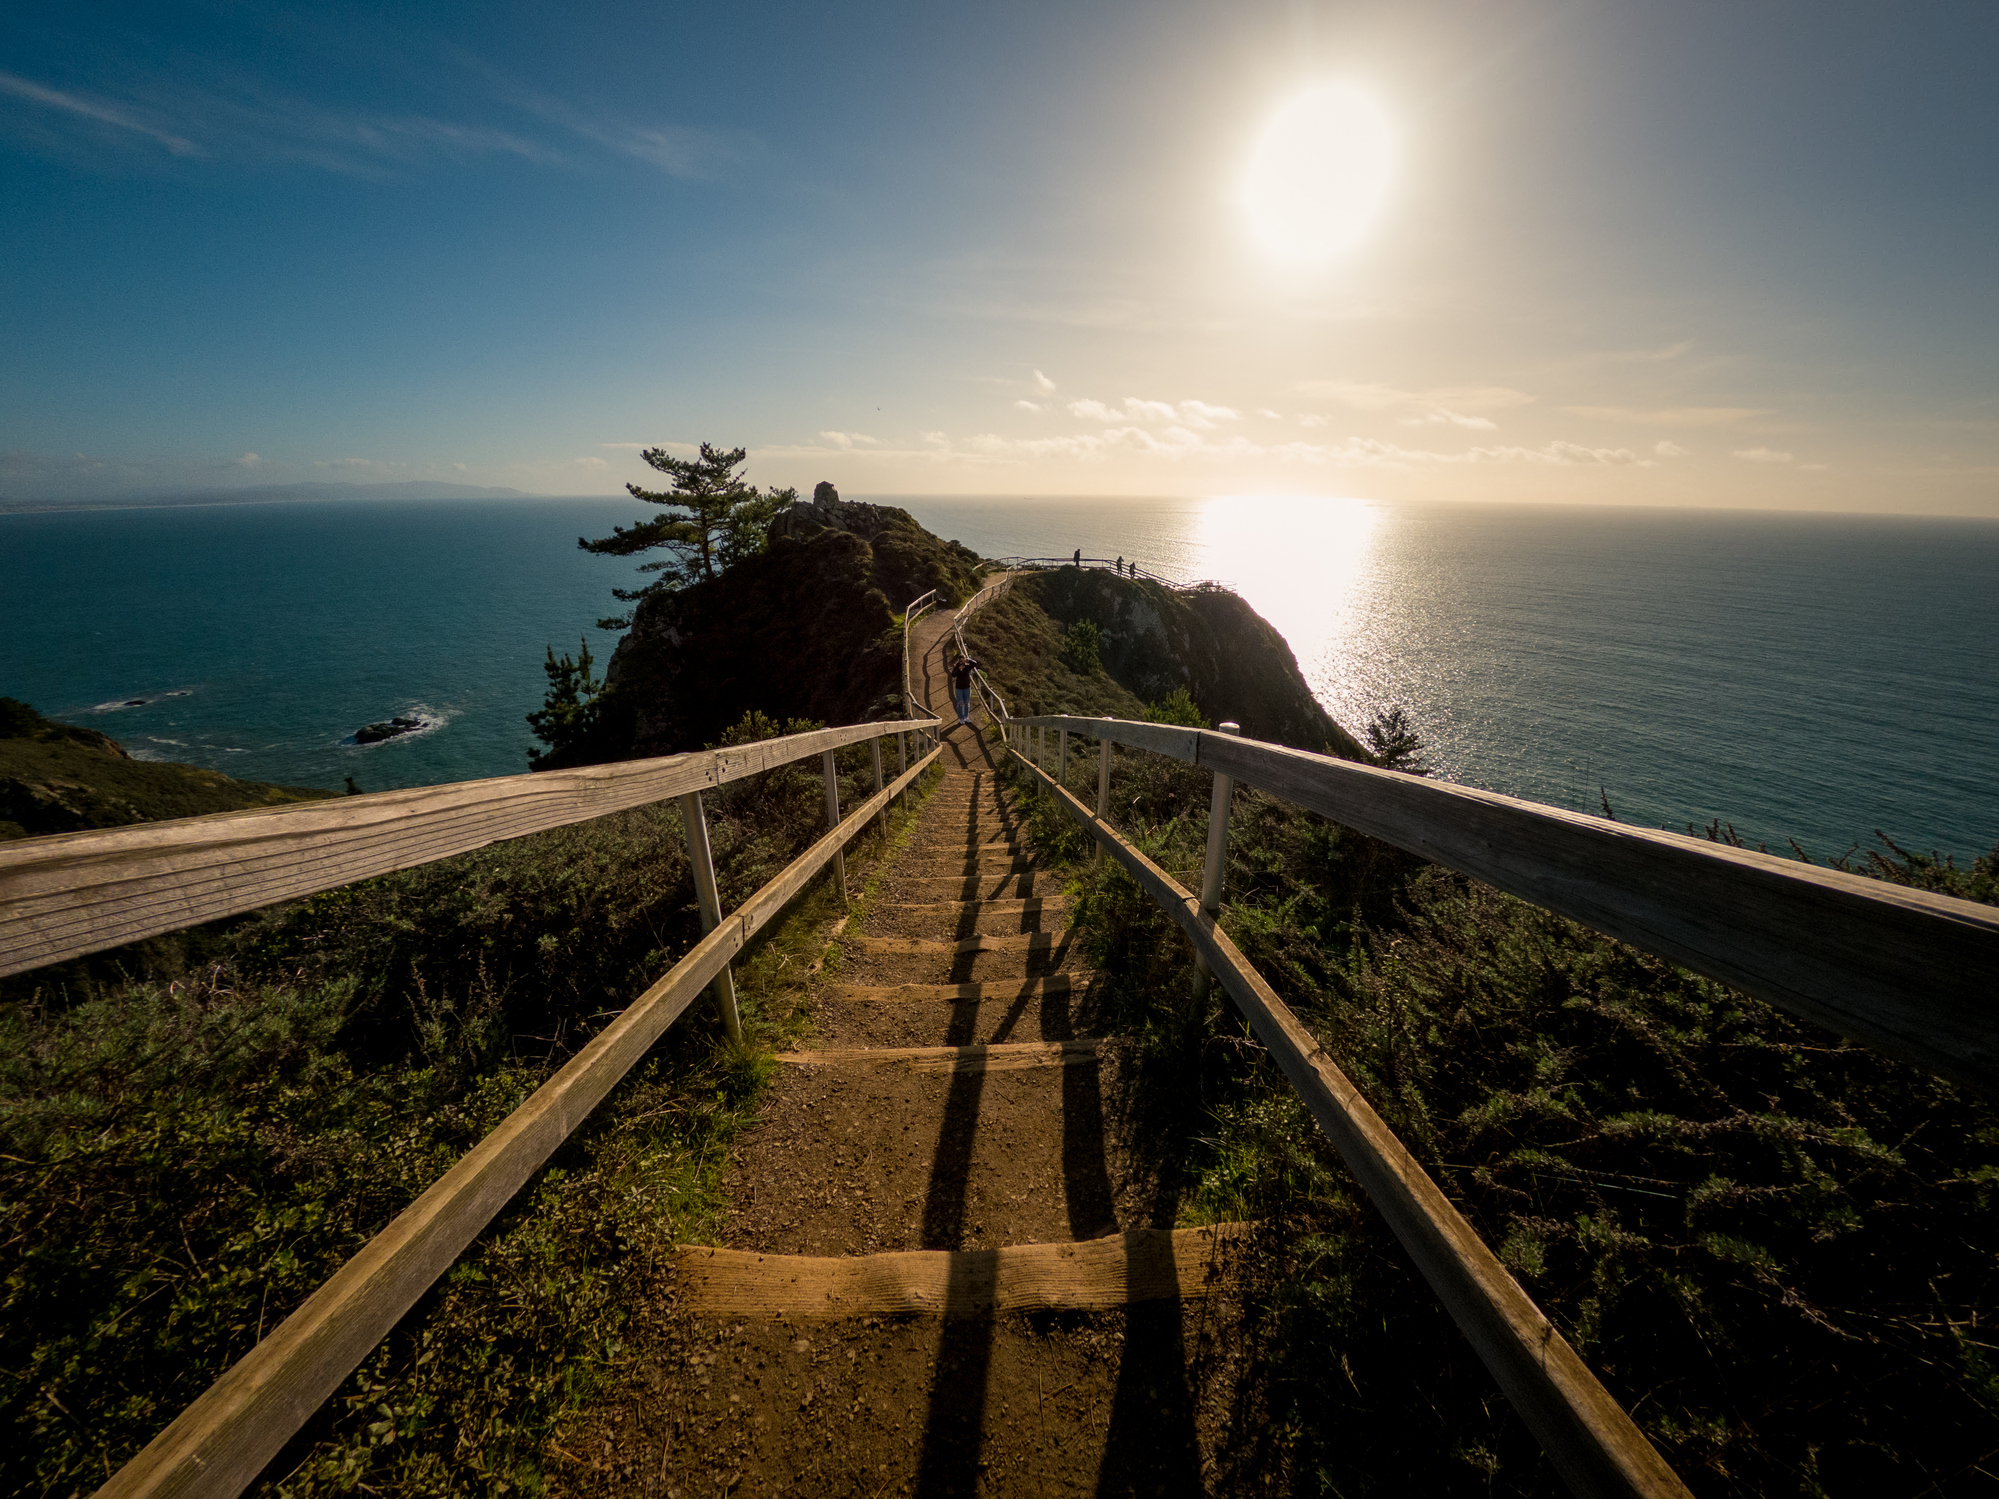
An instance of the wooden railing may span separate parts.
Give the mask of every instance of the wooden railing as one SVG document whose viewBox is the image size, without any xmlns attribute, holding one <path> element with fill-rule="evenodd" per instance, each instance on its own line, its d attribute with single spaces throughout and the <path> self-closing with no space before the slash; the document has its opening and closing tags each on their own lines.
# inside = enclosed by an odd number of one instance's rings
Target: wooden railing
<svg viewBox="0 0 1999 1499">
<path fill-rule="evenodd" d="M 1006 744 L 1022 766 L 1185 931 L 1201 968 L 1223 985 L 1574 1492 L 1582 1495 L 1683 1496 L 1688 1492 L 1657 1451 L 1297 1017 L 1235 947 L 1219 923 L 1232 789 L 1241 782 L 1477 878 L 1887 1051 L 1989 1091 L 1999 1079 L 1999 910 L 1845 874 L 1237 737 L 1233 723 L 1215 731 L 1056 715 L 1000 720 Z M 1198 897 L 1125 840 L 1106 819 L 1113 744 L 1167 756 L 1214 771 L 1206 864 Z M 1100 745 L 1094 811 L 1065 787 L 1071 734 Z"/>
<path fill-rule="evenodd" d="M 100 1496 L 235 1496 L 246 1486 L 704 989 L 712 989 L 731 1038 L 740 1038 L 730 962 L 829 865 L 845 899 L 844 847 L 940 758 L 937 720 L 911 718 L 804 733 L 720 750 L 0 844 L 0 974 L 15 973 L 469 851 L 500 841 L 671 798 L 679 800 L 705 936 L 697 945 L 100 1488 Z M 721 911 L 702 800 L 703 791 L 816 755 L 825 775 L 829 832 L 734 912 Z M 836 750 L 871 744 L 874 795 L 842 818 L 834 758 Z M 885 785 L 880 741 L 895 736 L 901 773 Z M 929 750 L 910 764 L 908 735 Z"/>
</svg>

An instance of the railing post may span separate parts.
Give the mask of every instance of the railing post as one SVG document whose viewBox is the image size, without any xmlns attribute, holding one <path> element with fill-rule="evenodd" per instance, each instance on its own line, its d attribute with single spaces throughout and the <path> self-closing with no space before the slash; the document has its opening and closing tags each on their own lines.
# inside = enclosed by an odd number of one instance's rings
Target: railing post
<svg viewBox="0 0 1999 1499">
<path fill-rule="evenodd" d="M 704 935 L 719 926 L 722 916 L 701 792 L 695 791 L 677 798 L 687 841 Z M 739 1043 L 743 1040 L 741 1023 L 731 968 L 725 966 L 709 987 L 721 1012 L 726 1032 L 731 1042 Z"/>
<path fill-rule="evenodd" d="M 823 751 L 822 760 L 829 831 L 838 828 L 840 821 L 838 782 L 834 750 Z M 844 849 L 836 849 L 833 860 L 835 883 L 844 910 L 850 904 L 844 864 Z"/>
<path fill-rule="evenodd" d="M 872 755 L 873 789 L 878 796 L 884 785 L 879 734 L 869 741 Z M 886 806 L 877 814 L 876 826 L 879 833 L 886 837 Z"/>
<path fill-rule="evenodd" d="M 1218 772 L 1213 777 L 1206 857 L 1200 893 L 1200 909 L 1211 918 L 1217 918 L 1224 880 L 1228 840 L 1228 829 L 1233 789 L 1233 778 Z M 1197 949 L 1195 960 L 1197 975 L 1197 998 L 1204 993 L 1211 975 L 1207 963 Z M 1240 736 L 1240 726 L 1232 721 L 1218 725 L 1219 733 Z"/>
<path fill-rule="evenodd" d="M 1058 762 L 1057 783 L 1066 787 L 1066 773 L 1068 732 L 1066 727 L 1059 730 L 1058 737 Z"/>
<path fill-rule="evenodd" d="M 1100 740 L 1099 780 L 1096 807 L 1096 815 L 1099 821 L 1105 820 L 1108 801 L 1112 744 L 1108 737 Z M 1102 845 L 1098 843 L 1093 854 L 1093 863 L 1100 862 L 1103 855 Z"/>
<path fill-rule="evenodd" d="M 897 735 L 898 745 L 898 779 L 907 772 L 907 731 L 898 731 Z M 907 790 L 906 787 L 901 797 L 906 809 L 907 799 Z"/>
</svg>

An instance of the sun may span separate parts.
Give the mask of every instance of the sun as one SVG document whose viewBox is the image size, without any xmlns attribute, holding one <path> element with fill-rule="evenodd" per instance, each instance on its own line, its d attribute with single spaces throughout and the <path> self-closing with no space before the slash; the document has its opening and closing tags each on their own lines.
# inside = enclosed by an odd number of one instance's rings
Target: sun
<svg viewBox="0 0 1999 1499">
<path fill-rule="evenodd" d="M 1282 259 L 1298 262 L 1321 262 L 1356 242 L 1375 217 L 1389 184 L 1392 151 L 1388 123 L 1377 106 L 1365 95 L 1344 85 L 1323 85 L 1287 99 L 1267 120 L 1251 153 L 1240 196 L 1252 233 L 1263 249 Z"/>
</svg>

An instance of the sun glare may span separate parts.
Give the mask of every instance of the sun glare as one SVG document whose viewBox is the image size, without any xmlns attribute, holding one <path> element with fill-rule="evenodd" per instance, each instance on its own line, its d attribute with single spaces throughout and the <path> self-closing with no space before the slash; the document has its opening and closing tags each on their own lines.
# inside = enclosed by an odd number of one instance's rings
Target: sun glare
<svg viewBox="0 0 1999 1499">
<path fill-rule="evenodd" d="M 1387 122 L 1371 100 L 1344 85 L 1325 85 L 1293 97 L 1276 110 L 1265 125 L 1250 156 L 1242 197 L 1253 234 L 1266 251 L 1288 260 L 1306 262 L 1324 260 L 1355 242 L 1376 214 L 1388 184 L 1391 152 Z"/>
</svg>

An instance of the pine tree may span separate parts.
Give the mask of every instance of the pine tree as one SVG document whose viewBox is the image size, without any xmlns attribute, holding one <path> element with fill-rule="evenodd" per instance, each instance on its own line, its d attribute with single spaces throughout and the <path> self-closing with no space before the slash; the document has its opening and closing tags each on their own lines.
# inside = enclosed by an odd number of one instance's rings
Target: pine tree
<svg viewBox="0 0 1999 1499">
<path fill-rule="evenodd" d="M 638 571 L 660 575 L 640 590 L 613 589 L 620 601 L 635 602 L 656 593 L 711 579 L 728 567 L 763 550 L 770 520 L 797 499 L 796 489 L 759 491 L 741 479 L 746 449 L 722 450 L 703 442 L 698 459 L 676 459 L 660 448 L 646 449 L 641 456 L 649 465 L 673 479 L 670 491 L 649 491 L 631 483 L 625 487 L 635 498 L 667 508 L 665 514 L 625 527 L 614 526 L 612 535 L 594 540 L 579 537 L 579 547 L 594 554 L 627 556 L 662 548 L 669 556 L 642 564 Z M 626 629 L 630 616 L 599 620 L 600 629 Z"/>
</svg>

